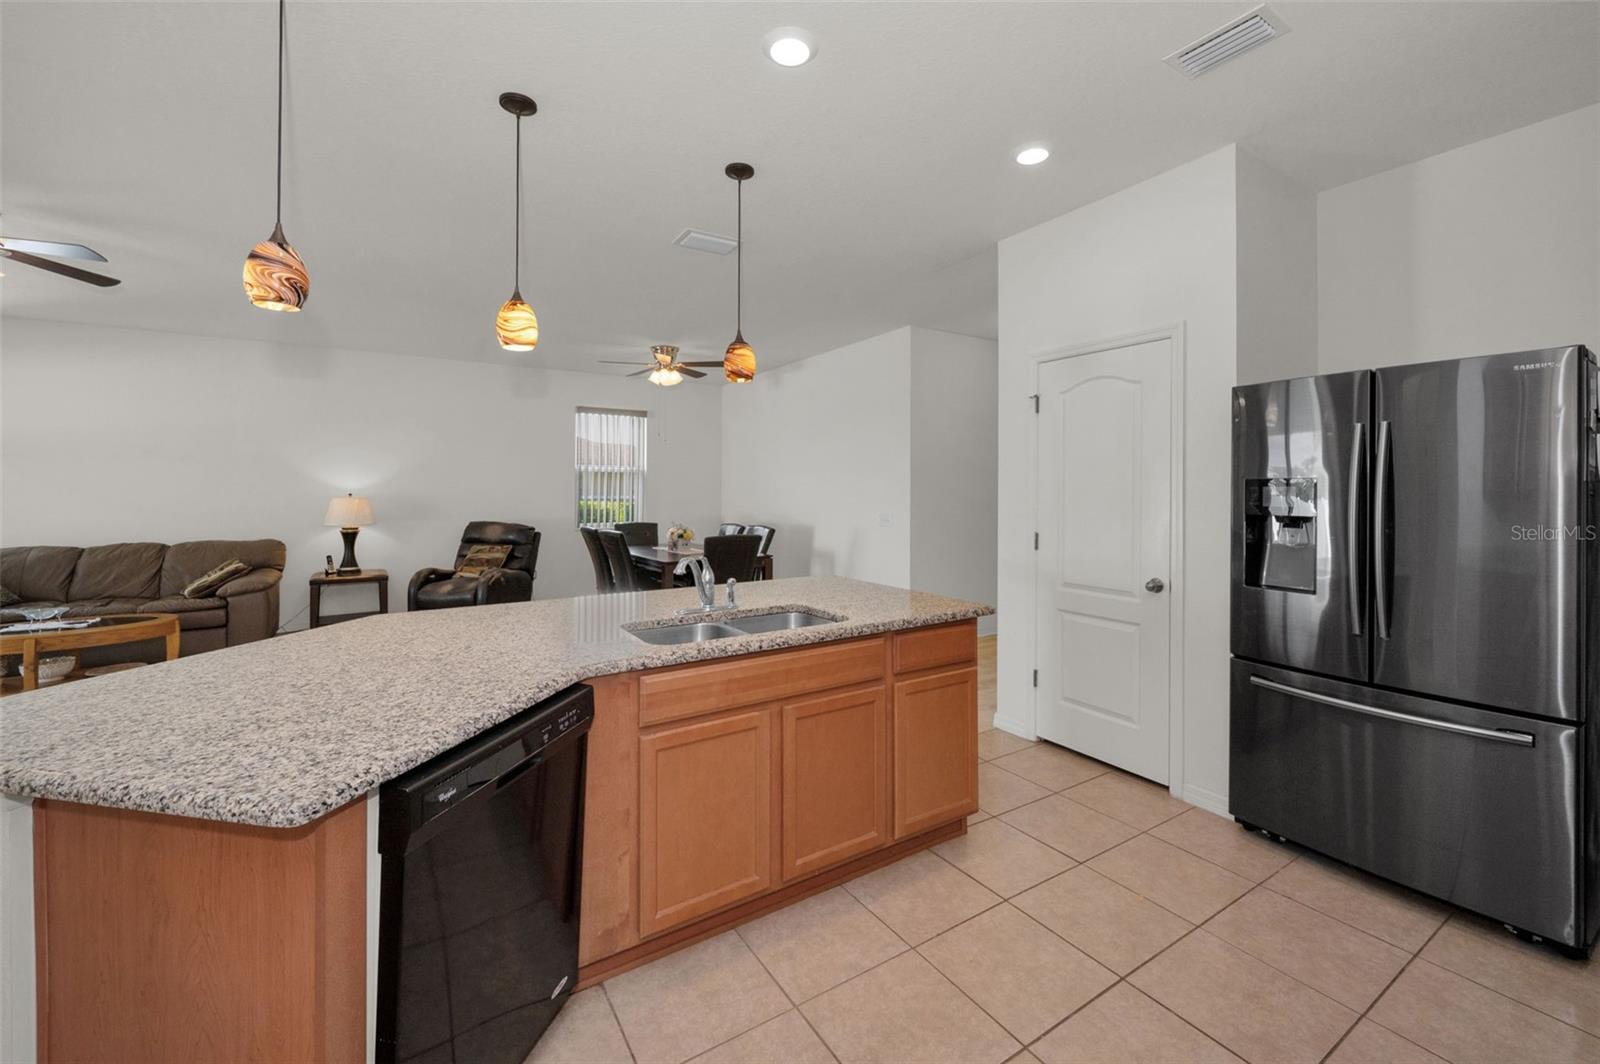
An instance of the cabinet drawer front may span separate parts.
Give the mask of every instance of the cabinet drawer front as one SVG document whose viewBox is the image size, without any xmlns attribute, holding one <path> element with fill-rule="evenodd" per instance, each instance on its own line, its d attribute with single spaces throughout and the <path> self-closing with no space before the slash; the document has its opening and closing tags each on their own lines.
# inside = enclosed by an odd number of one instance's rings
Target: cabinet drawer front
<svg viewBox="0 0 1600 1064">
<path fill-rule="evenodd" d="M 970 621 L 957 624 L 927 628 L 897 633 L 893 638 L 895 673 L 904 673 L 948 665 L 975 663 L 977 653 L 976 623 Z"/>
<path fill-rule="evenodd" d="M 798 879 L 886 844 L 889 840 L 887 768 L 887 692 L 882 683 L 861 689 L 786 703 L 782 706 L 782 874 L 785 881 Z"/>
<path fill-rule="evenodd" d="M 977 668 L 964 668 L 895 683 L 893 703 L 894 817 L 895 839 L 905 838 L 977 811 L 977 759 L 976 744 Z"/>
<path fill-rule="evenodd" d="M 640 737 L 640 934 L 647 937 L 768 890 L 772 885 L 772 711 L 764 710 L 729 715 L 658 731 Z"/>
<path fill-rule="evenodd" d="M 640 725 L 649 725 L 711 712 L 768 702 L 810 692 L 881 679 L 886 661 L 881 637 L 646 673 L 640 680 Z"/>
</svg>

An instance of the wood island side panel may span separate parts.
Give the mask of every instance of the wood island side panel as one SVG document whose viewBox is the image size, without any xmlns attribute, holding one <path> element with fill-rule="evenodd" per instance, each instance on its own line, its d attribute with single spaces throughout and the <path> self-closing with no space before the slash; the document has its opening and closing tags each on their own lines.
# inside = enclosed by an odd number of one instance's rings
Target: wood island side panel
<svg viewBox="0 0 1600 1064">
<path fill-rule="evenodd" d="M 639 746 L 638 673 L 602 677 L 589 681 L 595 700 L 595 717 L 588 736 L 582 872 L 582 893 L 578 962 L 583 966 L 638 944 L 639 934 L 637 915 L 638 879 Z"/>
<path fill-rule="evenodd" d="M 38 799 L 33 803 L 39 1060 L 50 1061 L 114 1060 L 128 1064 L 197 1060 L 290 1060 L 342 1062 L 364 1060 L 366 1024 L 366 802 L 355 802 L 298 829 L 264 828 Z"/>
</svg>

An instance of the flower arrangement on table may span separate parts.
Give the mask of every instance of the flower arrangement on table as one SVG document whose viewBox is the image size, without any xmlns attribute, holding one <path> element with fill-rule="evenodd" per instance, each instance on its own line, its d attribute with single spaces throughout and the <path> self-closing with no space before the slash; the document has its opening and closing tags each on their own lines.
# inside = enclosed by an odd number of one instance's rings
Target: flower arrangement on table
<svg viewBox="0 0 1600 1064">
<path fill-rule="evenodd" d="M 681 551 L 687 548 L 694 538 L 695 534 L 693 529 L 675 524 L 668 528 L 667 537 L 667 543 L 669 551 Z"/>
</svg>

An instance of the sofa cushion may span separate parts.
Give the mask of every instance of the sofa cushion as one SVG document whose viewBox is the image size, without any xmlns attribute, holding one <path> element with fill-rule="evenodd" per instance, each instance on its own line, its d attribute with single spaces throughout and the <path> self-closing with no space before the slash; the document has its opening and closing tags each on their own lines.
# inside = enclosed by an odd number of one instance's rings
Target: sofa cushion
<svg viewBox="0 0 1600 1064">
<path fill-rule="evenodd" d="M 180 594 L 143 601 L 134 612 L 145 613 L 169 613 L 176 614 L 195 613 L 226 608 L 226 603 L 221 599 L 212 596 L 192 598 Z"/>
<path fill-rule="evenodd" d="M 68 607 L 64 616 L 71 618 L 93 617 L 110 615 L 135 613 L 149 599 L 128 597 L 103 597 L 67 602 Z"/>
<path fill-rule="evenodd" d="M 184 597 L 195 598 L 214 597 L 212 593 L 232 579 L 251 571 L 250 567 L 238 559 L 232 559 L 217 566 L 188 583 L 180 592 Z"/>
<path fill-rule="evenodd" d="M 477 589 L 480 581 L 478 577 L 454 576 L 444 580 L 429 582 L 415 592 L 418 608 L 445 608 L 475 605 Z"/>
<path fill-rule="evenodd" d="M 285 562 L 285 548 L 281 541 L 270 539 L 256 540 L 204 540 L 173 544 L 167 549 L 160 576 L 158 595 L 163 597 L 181 594 L 184 587 L 203 574 L 232 559 L 239 559 L 253 570 L 267 568 L 282 570 Z"/>
<path fill-rule="evenodd" d="M 166 546 L 158 543 L 120 543 L 86 548 L 78 559 L 66 598 L 73 602 L 113 597 L 124 598 L 156 598 Z"/>
<path fill-rule="evenodd" d="M 0 583 L 17 595 L 24 602 L 61 602 L 67 600 L 74 569 L 82 552 L 81 547 L 21 546 L 0 549 Z"/>
<path fill-rule="evenodd" d="M 223 608 L 215 608 L 208 610 L 184 612 L 177 614 L 181 631 L 227 627 L 227 610 Z M 194 600 L 198 601 L 217 601 L 215 600 Z"/>
</svg>

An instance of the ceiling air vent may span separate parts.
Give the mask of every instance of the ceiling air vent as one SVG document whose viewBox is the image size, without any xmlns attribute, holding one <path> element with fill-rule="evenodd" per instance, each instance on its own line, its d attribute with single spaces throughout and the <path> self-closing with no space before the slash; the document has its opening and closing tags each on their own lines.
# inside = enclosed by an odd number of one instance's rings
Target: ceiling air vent
<svg viewBox="0 0 1600 1064">
<path fill-rule="evenodd" d="M 675 245 L 694 250 L 721 255 L 729 254 L 738 247 L 738 243 L 735 239 L 691 229 L 686 229 L 672 241 Z"/>
<path fill-rule="evenodd" d="M 1166 63 L 1192 79 L 1217 66 L 1255 47 L 1288 33 L 1289 29 L 1276 14 L 1261 5 L 1188 46 L 1166 57 Z"/>
</svg>

